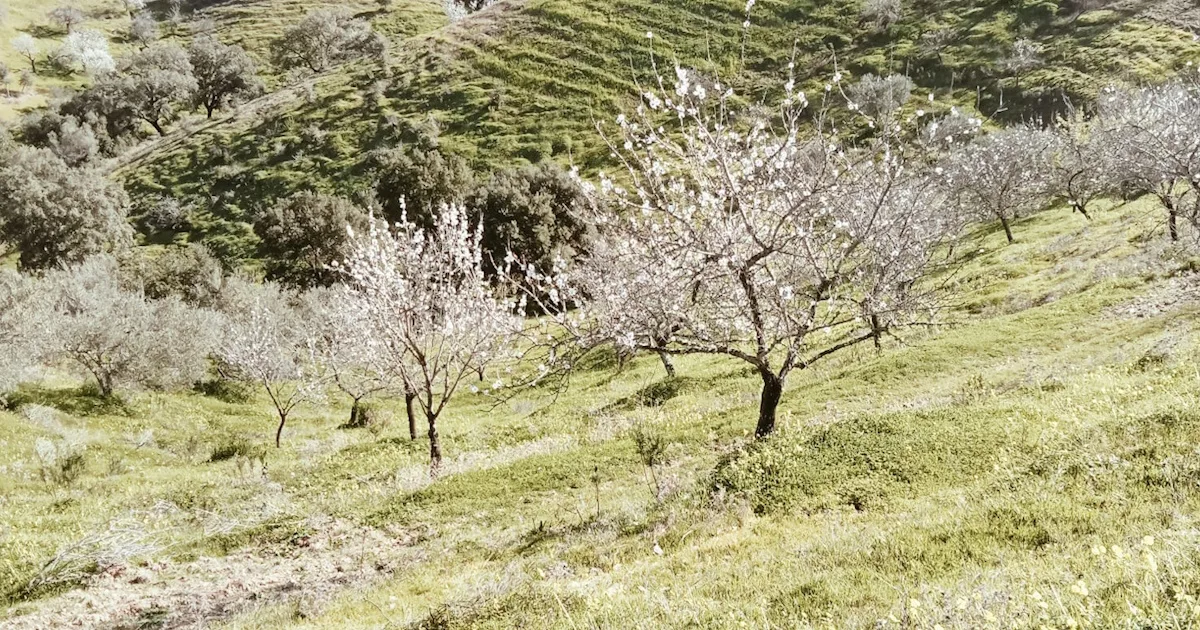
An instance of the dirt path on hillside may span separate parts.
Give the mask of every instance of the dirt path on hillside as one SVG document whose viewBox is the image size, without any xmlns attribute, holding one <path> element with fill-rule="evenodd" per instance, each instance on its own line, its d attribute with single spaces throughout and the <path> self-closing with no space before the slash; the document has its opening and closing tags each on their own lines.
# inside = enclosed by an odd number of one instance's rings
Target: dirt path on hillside
<svg viewBox="0 0 1200 630">
<path fill-rule="evenodd" d="M 48 628 L 99 628 L 116 629 L 150 628 L 172 630 L 201 627 L 260 607 L 293 602 L 299 615 L 314 615 L 328 600 L 350 588 L 363 588 L 423 560 L 424 552 L 415 545 L 421 536 L 414 532 L 393 535 L 379 530 L 328 519 L 312 524 L 314 533 L 269 547 L 239 551 L 224 557 L 202 557 L 190 563 L 151 563 L 145 567 L 114 566 L 89 581 L 84 587 L 32 603 L 33 611 L 0 621 L 0 627 L 13 630 L 42 630 Z"/>
</svg>

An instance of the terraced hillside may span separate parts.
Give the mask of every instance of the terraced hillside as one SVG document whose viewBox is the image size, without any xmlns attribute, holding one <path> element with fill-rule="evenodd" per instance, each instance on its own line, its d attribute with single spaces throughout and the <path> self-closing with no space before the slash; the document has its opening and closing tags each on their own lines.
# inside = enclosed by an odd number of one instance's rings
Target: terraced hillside
<svg viewBox="0 0 1200 630">
<path fill-rule="evenodd" d="M 1162 257 L 1154 204 L 1146 200 L 1100 209 L 1091 223 L 1061 207 L 1020 222 L 1021 241 L 1009 247 L 995 227 L 973 234 L 959 249 L 970 260 L 959 276 L 954 324 L 883 350 L 854 352 L 793 377 L 783 403 L 780 435 L 748 448 L 759 380 L 730 360 L 681 359 L 679 380 L 665 379 L 654 357 L 639 358 L 622 372 L 602 361 L 583 372 L 559 399 L 539 393 L 497 408 L 481 396 L 457 399 L 442 420 L 448 459 L 440 479 L 429 481 L 424 439 L 410 440 L 402 420 L 363 429 L 342 429 L 348 406 L 338 399 L 293 417 L 280 452 L 267 447 L 274 426 L 267 400 L 236 401 L 197 394 L 144 394 L 113 405 L 57 375 L 20 392 L 0 415 L 0 584 L 8 601 L 0 622 L 6 628 L 88 627 L 367 628 L 827 628 L 1194 627 L 1200 545 L 1195 535 L 1200 504 L 1195 446 L 1200 437 L 1196 383 L 1200 281 L 1185 262 Z M 42 476 L 50 446 L 70 442 L 84 454 L 69 479 Z M 639 434 L 665 445 L 661 460 L 648 470 L 637 448 Z M 403 402 L 383 407 L 399 420 Z"/>
<path fill-rule="evenodd" d="M 61 43 L 67 33 L 47 16 L 57 5 L 80 8 L 86 19 L 77 28 L 99 31 L 109 38 L 112 55 L 119 56 L 135 49 L 129 40 L 130 18 L 121 0 L 87 0 L 57 3 L 34 0 L 10 0 L 4 4 L 6 13 L 0 21 L 0 62 L 15 70 L 28 68 L 30 63 L 13 48 L 12 40 L 25 33 L 34 37 L 41 65 L 34 88 L 18 92 L 16 78 L 10 80 L 11 93 L 0 96 L 0 120 L 15 118 L 22 112 L 45 104 L 57 89 L 78 88 L 86 81 L 86 77 L 60 72 L 50 67 L 46 59 Z M 269 43 L 287 26 L 301 19 L 307 11 L 333 4 L 311 0 L 228 0 L 224 1 L 186 0 L 180 4 L 181 10 L 178 19 L 172 16 L 171 4 L 164 0 L 155 0 L 147 4 L 147 11 L 160 22 L 160 34 L 167 39 L 185 41 L 197 32 L 216 34 L 223 42 L 240 44 L 255 57 L 273 86 L 279 83 L 269 63 Z M 433 0 L 397 0 L 384 6 L 370 0 L 344 0 L 335 3 L 370 19 L 377 29 L 390 36 L 400 38 L 435 29 L 445 24 L 447 20 L 440 4 Z"/>
<path fill-rule="evenodd" d="M 857 0 L 758 2 L 752 11 L 750 29 L 743 29 L 745 4 L 734 0 L 675 1 L 605 0 L 583 3 L 560 0 L 505 0 L 458 24 L 398 42 L 390 64 L 391 76 L 380 82 L 375 70 L 351 66 L 272 97 L 224 121 L 179 134 L 132 156 L 116 172 L 136 196 L 167 194 L 202 201 L 214 214 L 191 238 L 229 243 L 249 240 L 242 222 L 277 197 L 306 187 L 352 195 L 369 183 L 363 160 L 371 149 L 404 143 L 415 130 L 438 135 L 443 149 L 464 155 L 480 170 L 548 159 L 594 170 L 604 166 L 608 153 L 594 125 L 609 120 L 637 91 L 637 84 L 652 81 L 651 59 L 666 69 L 676 61 L 728 79 L 753 101 L 778 88 L 794 50 L 800 80 L 816 93 L 837 67 L 850 75 L 908 73 L 921 91 L 935 93 L 942 108 L 956 103 L 995 117 L 1051 116 L 1067 100 L 1084 103 L 1111 81 L 1141 82 L 1159 80 L 1200 59 L 1200 47 L 1186 30 L 1152 19 L 1154 3 L 1120 2 L 1105 10 L 1075 14 L 1053 2 L 916 1 L 908 4 L 900 22 L 881 32 L 860 18 Z M 1038 62 L 1018 70 L 1005 62 L 1018 38 L 1033 41 Z"/>
</svg>

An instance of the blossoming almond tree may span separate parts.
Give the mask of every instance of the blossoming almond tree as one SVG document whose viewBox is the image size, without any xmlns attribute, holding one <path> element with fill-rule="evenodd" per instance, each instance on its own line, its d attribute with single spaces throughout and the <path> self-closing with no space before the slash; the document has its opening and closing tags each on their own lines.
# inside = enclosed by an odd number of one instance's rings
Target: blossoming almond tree
<svg viewBox="0 0 1200 630">
<path fill-rule="evenodd" d="M 522 273 L 542 283 L 528 295 L 547 295 L 559 305 L 558 321 L 578 339 L 611 339 L 628 348 L 675 354 L 718 354 L 750 363 L 763 380 L 756 436 L 765 437 L 775 430 L 777 410 L 788 376 L 849 347 L 877 340 L 896 327 L 928 321 L 938 285 L 925 281 L 936 262 L 937 246 L 948 233 L 943 195 L 933 180 L 910 171 L 903 156 L 883 134 L 867 147 L 848 147 L 830 130 L 805 131 L 800 116 L 807 103 L 790 81 L 776 122 L 734 115 L 733 94 L 718 83 L 701 84 L 680 69 L 674 93 L 646 92 L 633 119 L 618 118 L 622 133 L 611 149 L 625 167 L 621 182 L 606 178 L 593 190 L 598 235 L 589 254 L 578 264 L 550 274 L 527 268 Z"/>
<path fill-rule="evenodd" d="M 237 377 L 262 385 L 280 418 L 275 437 L 276 448 L 281 445 L 282 432 L 291 413 L 302 403 L 323 401 L 325 387 L 328 383 L 328 373 L 316 350 L 315 336 L 275 286 L 267 283 L 258 290 L 244 310 L 230 315 L 226 325 L 226 337 L 218 353 L 218 358 L 231 368 Z"/>
<path fill-rule="evenodd" d="M 1047 203 L 1053 187 L 1052 170 L 1052 148 L 1056 139 L 1052 132 L 1027 126 L 1016 126 L 982 136 L 968 144 L 959 146 L 946 160 L 943 171 L 946 183 L 963 213 L 981 219 L 995 219 L 1001 221 L 1008 243 L 1015 242 L 1011 223 L 1023 215 L 1042 209 Z"/>
<path fill-rule="evenodd" d="M 1173 242 L 1181 239 L 1179 219 L 1183 218 L 1195 227 L 1200 228 L 1200 134 L 1195 133 L 1200 121 L 1200 89 L 1191 78 L 1162 85 L 1133 91 L 1110 90 L 1100 98 L 1098 117 L 1113 135 L 1108 147 L 1116 162 L 1122 180 L 1141 192 L 1154 195 L 1167 211 L 1167 233 Z M 1186 204 L 1191 197 L 1191 208 Z"/>
<path fill-rule="evenodd" d="M 344 286 L 320 288 L 310 290 L 303 295 L 303 307 L 313 328 L 315 348 L 319 361 L 325 366 L 334 385 L 351 398 L 352 404 L 349 421 L 353 426 L 360 418 L 362 400 L 395 389 L 399 378 L 388 367 L 385 349 L 379 345 L 379 339 L 363 332 L 368 329 L 369 322 L 363 319 L 363 310 L 353 303 L 357 298 L 347 292 Z M 410 433 L 416 434 L 411 394 L 407 394 Z"/>
<path fill-rule="evenodd" d="M 480 229 L 469 224 L 464 207 L 443 205 L 435 220 L 434 230 L 426 231 L 405 218 L 391 227 L 374 221 L 366 234 L 354 236 L 357 245 L 342 266 L 355 299 L 348 302 L 362 309 L 363 330 L 374 338 L 388 367 L 414 396 L 427 421 L 432 471 L 436 474 L 443 457 L 437 421 L 463 382 L 499 360 L 511 358 L 511 346 L 523 329 L 517 302 L 497 296 L 484 273 Z M 499 378 L 488 389 L 499 390 L 506 385 Z"/>
</svg>

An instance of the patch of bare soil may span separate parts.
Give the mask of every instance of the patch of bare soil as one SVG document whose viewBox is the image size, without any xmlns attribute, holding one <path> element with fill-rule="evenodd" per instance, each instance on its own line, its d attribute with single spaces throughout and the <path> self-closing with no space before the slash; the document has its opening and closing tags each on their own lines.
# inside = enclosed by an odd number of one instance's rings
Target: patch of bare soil
<svg viewBox="0 0 1200 630">
<path fill-rule="evenodd" d="M 268 605 L 295 601 L 299 614 L 311 614 L 336 595 L 352 587 L 360 587 L 388 577 L 400 569 L 421 561 L 424 553 L 415 546 L 419 536 L 413 532 L 395 535 L 333 519 L 311 524 L 314 533 L 273 547 L 244 550 L 222 557 L 202 557 L 189 563 L 152 563 L 143 567 L 113 566 L 89 580 L 85 587 L 37 602 L 35 610 L 0 622 L 0 627 L 15 630 L 58 628 L 156 629 L 173 630 L 204 627 L 213 622 Z"/>
</svg>

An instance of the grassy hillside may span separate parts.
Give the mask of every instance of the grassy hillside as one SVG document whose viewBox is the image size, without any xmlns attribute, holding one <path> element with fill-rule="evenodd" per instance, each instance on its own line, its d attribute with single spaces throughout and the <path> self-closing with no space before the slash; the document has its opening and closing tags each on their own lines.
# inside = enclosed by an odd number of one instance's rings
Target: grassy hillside
<svg viewBox="0 0 1200 630">
<path fill-rule="evenodd" d="M 363 163 L 369 149 L 399 145 L 414 128 L 439 134 L 444 149 L 464 155 L 480 170 L 544 160 L 573 163 L 592 171 L 606 164 L 607 152 L 593 125 L 610 120 L 651 76 L 651 48 L 666 71 L 675 60 L 731 81 L 753 102 L 780 88 L 786 64 L 795 49 L 800 80 L 815 94 L 837 67 L 855 76 L 903 72 L 915 79 L 920 95 L 933 91 L 944 105 L 977 106 L 986 115 L 1009 119 L 1053 115 L 1067 98 L 1082 103 L 1112 81 L 1143 82 L 1160 80 L 1200 59 L 1200 46 L 1185 29 L 1156 20 L 1139 2 L 1119 2 L 1107 10 L 1072 15 L 1051 2 L 908 1 L 902 21 L 881 33 L 859 18 L 859 1 L 766 0 L 755 5 L 748 31 L 742 30 L 745 3 L 735 0 L 669 1 L 605 0 L 583 3 L 560 0 L 505 0 L 465 21 L 398 42 L 387 78 L 375 68 L 350 66 L 292 90 L 275 95 L 226 120 L 179 133 L 124 160 L 116 172 L 136 197 L 166 194 L 197 200 L 209 214 L 190 238 L 216 243 L 217 249 L 245 255 L 253 241 L 241 223 L 277 197 L 308 187 L 352 196 L 369 183 Z M 1020 37 L 1036 42 L 1043 65 L 1017 75 L 1003 63 Z"/>
<path fill-rule="evenodd" d="M 113 627 L 179 627 L 202 620 L 232 628 L 876 627 L 1069 627 L 1066 619 L 1087 627 L 1193 627 L 1196 616 L 1198 473 L 1194 449 L 1200 435 L 1196 388 L 1200 280 L 1156 252 L 1155 208 L 1145 200 L 1096 213 L 1092 224 L 1062 208 L 1019 222 L 1016 246 L 990 228 L 967 239 L 952 325 L 876 354 L 866 349 L 792 378 L 784 399 L 781 435 L 747 449 L 759 382 L 734 361 L 681 360 L 679 381 L 665 381 L 655 359 L 643 357 L 621 373 L 601 363 L 581 374 L 558 401 L 538 394 L 497 408 L 483 399 L 462 398 L 443 418 L 447 473 L 432 484 L 425 475 L 426 442 L 408 440 L 400 406 L 389 405 L 392 423 L 373 430 L 339 428 L 348 413 L 343 400 L 308 410 L 290 423 L 282 451 L 267 448 L 273 427 L 266 402 L 230 403 L 200 395 L 134 395 L 123 407 L 103 406 L 60 375 L 17 396 L 14 412 L 0 412 L 0 580 L 10 602 L 6 628 L 58 627 L 78 618 Z M 41 479 L 36 441 L 85 443 L 82 473 L 70 484 Z M 61 584 L 22 589 L 58 551 L 87 575 L 108 558 L 83 589 Z M 667 462 L 649 475 L 633 445 L 637 429 L 666 440 Z"/>
<path fill-rule="evenodd" d="M 214 34 L 226 43 L 236 43 L 247 49 L 256 59 L 272 86 L 280 83 L 269 63 L 269 45 L 272 40 L 314 8 L 340 6 L 371 20 L 377 29 L 391 37 L 402 38 L 442 26 L 447 21 L 441 6 L 436 0 L 396 0 L 384 7 L 372 0 L 342 0 L 332 3 L 309 0 L 233 0 L 218 2 L 184 0 L 179 23 L 172 21 L 168 1 L 152 0 L 146 9 L 161 22 L 160 33 L 165 39 L 186 42 L 198 30 Z M 35 0 L 8 0 L 6 19 L 0 21 L 0 62 L 16 70 L 29 68 L 29 63 L 12 48 L 11 41 L 19 34 L 30 34 L 36 39 L 39 50 L 39 71 L 34 89 L 23 93 L 18 90 L 16 78 L 11 81 L 12 93 L 0 97 L 0 120 L 13 119 L 32 108 L 43 106 L 56 91 L 64 88 L 77 89 L 86 83 L 85 76 L 55 72 L 45 58 L 60 45 L 66 33 L 48 18 L 48 12 L 61 5 L 78 7 L 87 18 L 78 28 L 100 31 L 108 37 L 114 58 L 129 53 L 133 48 L 129 38 L 130 19 L 121 0 L 86 0 L 60 3 Z"/>
</svg>

